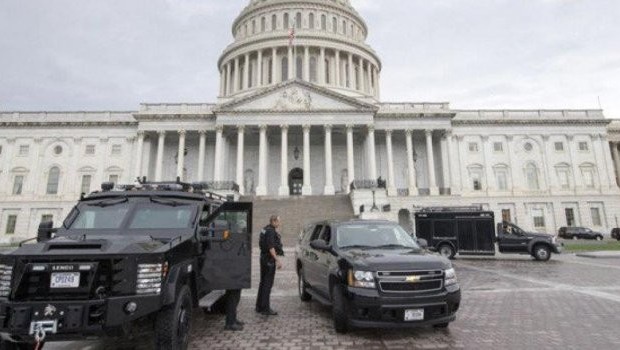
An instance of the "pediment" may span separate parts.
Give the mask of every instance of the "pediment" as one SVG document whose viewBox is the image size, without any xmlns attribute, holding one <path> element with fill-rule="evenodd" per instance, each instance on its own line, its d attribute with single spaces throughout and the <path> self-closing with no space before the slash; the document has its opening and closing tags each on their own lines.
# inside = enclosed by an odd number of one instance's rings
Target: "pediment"
<svg viewBox="0 0 620 350">
<path fill-rule="evenodd" d="M 243 112 L 256 112 L 260 111 L 273 113 L 284 112 L 320 112 L 329 111 L 348 112 L 373 111 L 377 108 L 373 105 L 358 101 L 357 99 L 342 95 L 327 89 L 303 81 L 293 80 L 263 89 L 257 92 L 220 105 L 217 109 L 218 111 Z"/>
</svg>

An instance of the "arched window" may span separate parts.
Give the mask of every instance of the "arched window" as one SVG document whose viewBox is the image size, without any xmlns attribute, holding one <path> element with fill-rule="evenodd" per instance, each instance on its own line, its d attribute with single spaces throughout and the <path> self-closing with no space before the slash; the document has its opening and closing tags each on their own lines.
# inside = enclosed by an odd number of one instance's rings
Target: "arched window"
<svg viewBox="0 0 620 350">
<path fill-rule="evenodd" d="M 261 19 L 261 32 L 265 32 L 266 30 L 266 19 L 267 18 L 263 17 Z"/>
<path fill-rule="evenodd" d="M 335 33 L 339 32 L 338 31 L 338 25 L 337 18 L 335 17 L 333 17 L 332 22 L 332 31 Z"/>
<path fill-rule="evenodd" d="M 528 188 L 528 189 L 533 190 L 539 190 L 540 187 L 539 182 L 538 174 L 538 170 L 535 164 L 530 163 L 526 166 L 525 170 Z"/>
<path fill-rule="evenodd" d="M 321 17 L 321 29 L 323 30 L 327 30 L 327 20 L 326 15 L 323 14 Z"/>
<path fill-rule="evenodd" d="M 250 34 L 256 34 L 256 21 L 254 20 L 252 20 L 252 33 Z"/>
<path fill-rule="evenodd" d="M 310 63 L 309 61 L 310 67 L 310 82 L 316 82 L 317 80 L 317 60 L 314 56 L 310 58 Z"/>
<path fill-rule="evenodd" d="M 351 36 L 354 37 L 354 26 L 355 25 L 351 24 L 350 31 Z"/>
<path fill-rule="evenodd" d="M 60 169 L 57 167 L 52 167 L 49 172 L 48 177 L 46 192 L 47 194 L 52 195 L 56 195 L 58 192 L 59 183 L 60 175 Z"/>
<path fill-rule="evenodd" d="M 277 17 L 274 13 L 274 15 L 272 15 L 271 24 L 271 30 L 274 31 L 277 29 Z"/>
<path fill-rule="evenodd" d="M 281 61 L 281 71 L 282 81 L 286 81 L 289 79 L 288 74 L 288 59 L 287 57 L 283 57 Z"/>
<path fill-rule="evenodd" d="M 309 16 L 309 29 L 314 29 L 315 27 L 315 18 L 314 13 L 310 13 Z"/>
<path fill-rule="evenodd" d="M 347 35 L 347 29 L 346 22 L 344 19 L 342 22 L 342 27 L 343 35 Z"/>
<path fill-rule="evenodd" d="M 330 67 L 330 63 L 328 59 L 325 59 L 325 83 L 327 84 L 331 84 Z"/>
<path fill-rule="evenodd" d="M 296 78 L 301 79 L 303 79 L 303 58 L 301 57 L 297 57 L 296 62 Z"/>
<path fill-rule="evenodd" d="M 289 18 L 289 14 L 287 13 L 284 14 L 283 25 L 283 29 L 288 29 L 290 27 Z"/>
<path fill-rule="evenodd" d="M 301 29 L 302 27 L 302 14 L 297 12 L 296 17 L 295 25 L 297 29 Z"/>
</svg>

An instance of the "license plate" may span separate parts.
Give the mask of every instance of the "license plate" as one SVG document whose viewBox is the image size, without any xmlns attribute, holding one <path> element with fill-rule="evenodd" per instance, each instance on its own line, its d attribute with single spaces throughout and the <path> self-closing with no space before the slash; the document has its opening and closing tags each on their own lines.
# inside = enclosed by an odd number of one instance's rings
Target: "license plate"
<svg viewBox="0 0 620 350">
<path fill-rule="evenodd" d="M 424 309 L 406 309 L 404 315 L 404 321 L 419 321 L 424 320 Z"/>
<path fill-rule="evenodd" d="M 65 272 L 61 273 L 52 273 L 51 276 L 50 288 L 75 288 L 79 287 L 80 281 L 80 272 L 75 272 L 68 273 Z"/>
</svg>

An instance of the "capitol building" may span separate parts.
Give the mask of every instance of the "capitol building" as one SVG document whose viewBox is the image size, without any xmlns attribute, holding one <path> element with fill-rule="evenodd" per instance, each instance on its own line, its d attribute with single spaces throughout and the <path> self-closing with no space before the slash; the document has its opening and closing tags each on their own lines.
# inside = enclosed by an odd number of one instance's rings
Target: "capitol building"
<svg viewBox="0 0 620 350">
<path fill-rule="evenodd" d="M 382 103 L 381 89 L 382 58 L 366 43 L 369 27 L 348 0 L 251 0 L 232 24 L 233 42 L 224 49 L 216 65 L 219 72 L 219 96 L 212 96 L 212 103 L 141 104 L 133 111 L 65 112 L 0 112 L 0 242 L 14 242 L 34 236 L 40 221 L 53 219 L 58 224 L 82 194 L 97 190 L 102 182 L 131 183 L 144 176 L 153 181 L 180 179 L 189 182 L 207 182 L 214 191 L 266 198 L 348 195 L 356 214 L 396 219 L 399 213 L 423 206 L 479 205 L 496 213 L 496 220 L 507 219 L 527 229 L 554 233 L 561 226 L 584 226 L 606 233 L 619 225 L 620 123 L 606 118 L 601 110 L 454 110 L 448 102 L 420 102 Z"/>
</svg>

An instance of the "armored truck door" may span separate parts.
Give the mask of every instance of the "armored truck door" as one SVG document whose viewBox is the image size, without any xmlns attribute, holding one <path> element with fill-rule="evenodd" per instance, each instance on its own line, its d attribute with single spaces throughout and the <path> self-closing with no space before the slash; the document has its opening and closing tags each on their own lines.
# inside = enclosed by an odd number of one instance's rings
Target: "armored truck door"
<svg viewBox="0 0 620 350">
<path fill-rule="evenodd" d="M 206 237 L 201 237 L 204 241 L 203 262 L 201 272 L 201 281 L 205 290 L 247 289 L 251 287 L 252 225 L 252 203 L 226 202 L 206 219 L 201 221 L 201 229 L 206 232 Z"/>
</svg>

